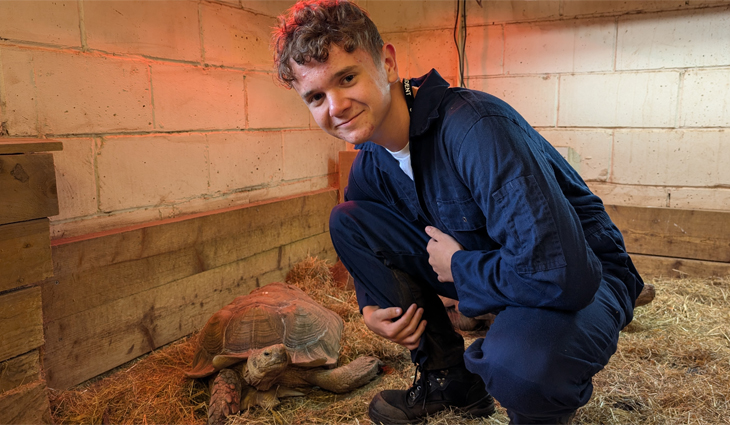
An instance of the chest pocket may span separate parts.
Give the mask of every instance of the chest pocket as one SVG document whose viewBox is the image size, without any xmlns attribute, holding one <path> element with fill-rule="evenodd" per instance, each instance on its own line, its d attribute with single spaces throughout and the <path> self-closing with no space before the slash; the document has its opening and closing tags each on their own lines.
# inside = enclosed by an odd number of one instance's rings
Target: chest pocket
<svg viewBox="0 0 730 425">
<path fill-rule="evenodd" d="M 464 200 L 449 200 L 437 201 L 438 210 L 440 219 L 446 228 L 454 232 L 472 231 L 486 227 L 486 218 L 477 204 L 472 197 Z"/>
</svg>

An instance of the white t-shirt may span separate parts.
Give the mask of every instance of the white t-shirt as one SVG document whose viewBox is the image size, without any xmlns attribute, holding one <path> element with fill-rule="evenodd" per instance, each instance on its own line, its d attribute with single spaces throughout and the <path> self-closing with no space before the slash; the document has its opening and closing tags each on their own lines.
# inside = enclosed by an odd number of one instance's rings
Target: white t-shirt
<svg viewBox="0 0 730 425">
<path fill-rule="evenodd" d="M 405 147 L 401 150 L 397 152 L 392 152 L 386 148 L 391 155 L 399 162 L 400 167 L 407 176 L 413 181 L 413 173 L 411 164 L 409 144 L 408 142 Z"/>
</svg>

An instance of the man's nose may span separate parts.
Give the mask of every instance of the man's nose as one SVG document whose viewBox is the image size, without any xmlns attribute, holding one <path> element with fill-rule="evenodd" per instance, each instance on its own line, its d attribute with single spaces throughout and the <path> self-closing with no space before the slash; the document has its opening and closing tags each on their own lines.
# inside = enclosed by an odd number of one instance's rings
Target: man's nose
<svg viewBox="0 0 730 425">
<path fill-rule="evenodd" d="M 330 103 L 329 108 L 330 116 L 336 117 L 340 116 L 348 110 L 351 105 L 350 100 L 344 94 L 340 93 L 334 93 L 329 97 Z"/>
</svg>

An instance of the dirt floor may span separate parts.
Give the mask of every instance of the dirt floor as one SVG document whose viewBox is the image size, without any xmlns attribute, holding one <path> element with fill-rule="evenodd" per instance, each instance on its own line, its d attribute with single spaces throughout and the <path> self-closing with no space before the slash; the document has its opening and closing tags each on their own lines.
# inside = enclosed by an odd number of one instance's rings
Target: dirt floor
<svg viewBox="0 0 730 425">
<path fill-rule="evenodd" d="M 594 393 L 590 402 L 578 412 L 574 424 L 723 424 L 730 420 L 730 282 L 729 278 L 653 279 L 658 294 L 652 303 L 636 310 L 635 319 L 621 334 L 618 350 L 606 368 L 594 378 Z M 153 424 L 206 424 L 208 389 L 204 382 L 188 379 L 184 375 L 192 360 L 196 335 L 156 351 L 102 378 L 67 391 L 52 393 L 52 413 L 56 423 Z M 310 259 L 294 268 L 286 281 L 300 286 L 315 299 L 342 316 L 345 322 L 341 363 L 346 363 L 361 355 L 375 355 L 385 363 L 383 373 L 371 383 L 349 394 L 338 395 L 315 389 L 306 396 L 286 398 L 275 409 L 254 408 L 229 418 L 229 424 L 368 424 L 367 409 L 369 402 L 376 393 L 387 388 L 407 388 L 412 384 L 414 368 L 405 349 L 373 336 L 365 327 L 357 310 L 354 292 L 343 288 L 343 284 L 334 280 L 325 262 Z M 488 419 L 468 420 L 448 411 L 429 419 L 430 424 L 505 424 L 509 421 L 500 406 L 497 413 Z M 466 335 L 468 345 L 478 335 Z"/>
</svg>

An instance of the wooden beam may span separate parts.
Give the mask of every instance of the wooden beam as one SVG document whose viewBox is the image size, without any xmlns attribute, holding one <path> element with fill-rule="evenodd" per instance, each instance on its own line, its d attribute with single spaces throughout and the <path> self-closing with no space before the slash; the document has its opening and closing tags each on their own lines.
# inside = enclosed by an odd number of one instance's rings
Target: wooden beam
<svg viewBox="0 0 730 425">
<path fill-rule="evenodd" d="M 27 384 L 40 379 L 40 358 L 38 349 L 31 352 L 0 362 L 0 394 L 7 391 L 14 389 L 22 385 Z"/>
<path fill-rule="evenodd" d="M 0 225 L 0 271 L 0 291 L 3 291 L 30 284 L 43 280 L 53 275 L 53 268 L 51 256 L 50 237 L 50 226 L 47 218 L 23 222 Z"/>
<path fill-rule="evenodd" d="M 0 395 L 0 424 L 51 424 L 50 406 L 47 394 L 47 387 L 43 381 L 37 381 Z"/>
<path fill-rule="evenodd" d="M 43 326 L 41 304 L 41 291 L 39 287 L 33 287 L 0 295 L 0 361 L 14 357 L 39 347 L 43 344 Z"/>
<path fill-rule="evenodd" d="M 17 222 L 58 215 L 58 202 L 54 164 L 52 154 L 29 154 L 27 155 L 0 155 L 0 206 L 0 224 Z"/>
<path fill-rule="evenodd" d="M 19 154 L 45 152 L 56 151 L 60 151 L 64 148 L 62 142 L 47 139 L 29 138 L 2 138 L 0 141 L 0 154 Z"/>
<path fill-rule="evenodd" d="M 170 222 L 166 221 L 139 228 L 114 232 L 106 232 L 91 238 L 78 239 L 74 238 L 52 241 L 54 265 L 54 272 L 57 277 L 107 265 L 149 257 L 190 247 L 194 247 L 200 256 L 200 261 L 204 269 L 210 269 L 292 241 L 327 231 L 329 212 L 336 203 L 336 190 L 328 190 L 317 194 L 295 197 L 290 199 L 245 207 L 219 213 L 194 217 Z M 74 245 L 71 249 L 61 248 L 70 244 Z"/>
<path fill-rule="evenodd" d="M 723 262 L 730 262 L 730 213 L 724 212 L 674 209 L 668 208 L 649 208 L 611 205 L 605 207 L 611 218 L 623 234 L 628 252 L 639 254 Z"/>
<path fill-rule="evenodd" d="M 695 260 L 652 256 L 637 254 L 632 254 L 631 258 L 640 274 L 645 280 L 655 277 L 673 278 L 718 276 L 723 277 L 730 276 L 730 263 Z"/>
<path fill-rule="evenodd" d="M 339 167 L 338 171 L 339 179 L 339 203 L 344 202 L 344 190 L 348 183 L 349 173 L 356 156 L 359 151 L 340 151 L 338 161 Z"/>
</svg>

